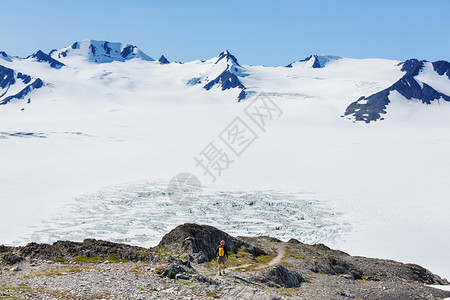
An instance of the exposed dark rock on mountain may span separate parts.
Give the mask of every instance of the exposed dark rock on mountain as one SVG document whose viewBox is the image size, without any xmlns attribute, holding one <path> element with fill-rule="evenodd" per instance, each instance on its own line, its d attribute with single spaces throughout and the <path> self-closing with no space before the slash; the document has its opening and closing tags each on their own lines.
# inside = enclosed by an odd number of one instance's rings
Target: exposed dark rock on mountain
<svg viewBox="0 0 450 300">
<path fill-rule="evenodd" d="M 247 95 L 246 91 L 245 90 L 244 88 L 239 94 L 238 97 L 238 102 L 239 102 L 245 99 Z"/>
<path fill-rule="evenodd" d="M 367 123 L 381 119 L 381 115 L 386 114 L 387 107 L 391 101 L 389 98 L 391 92 L 396 91 L 407 99 L 412 100 L 420 101 L 425 104 L 430 104 L 434 101 L 442 99 L 446 101 L 450 101 L 450 96 L 442 93 L 436 90 L 427 84 L 415 78 L 424 68 L 425 61 L 419 61 L 416 59 L 411 59 L 404 62 L 401 70 L 407 72 L 404 76 L 388 88 L 367 97 L 363 96 L 348 106 L 345 112 L 345 116 L 351 116 L 357 121 L 363 121 Z M 449 62 L 444 61 L 437 61 L 432 63 L 433 68 L 441 77 L 445 73 L 450 80 Z"/>
<path fill-rule="evenodd" d="M 170 63 L 163 54 L 162 56 L 161 54 L 161 56 L 158 60 L 159 63 L 162 64 L 168 64 Z"/>
<path fill-rule="evenodd" d="M 433 62 L 433 67 L 436 72 L 440 75 L 442 76 L 445 73 L 450 80 L 450 63 L 446 61 L 440 60 L 441 61 L 437 61 Z"/>
<path fill-rule="evenodd" d="M 15 77 L 14 70 L 4 67 L 0 65 L 0 87 L 3 89 L 7 88 L 15 83 Z"/>
<path fill-rule="evenodd" d="M 235 56 L 231 54 L 228 50 L 225 51 L 220 53 L 216 62 L 214 63 L 217 64 L 222 60 L 224 60 L 228 63 L 232 65 L 241 66 L 238 62 L 238 61 Z"/>
<path fill-rule="evenodd" d="M 49 63 L 52 68 L 59 69 L 64 66 L 66 66 L 64 64 L 52 58 L 50 55 L 46 54 L 40 50 L 28 57 L 29 58 L 33 58 L 37 60 L 39 62 L 44 62 Z"/>
<path fill-rule="evenodd" d="M 302 60 L 296 61 L 299 62 L 306 62 L 311 60 L 311 68 L 321 68 L 321 66 L 317 57 L 317 55 L 312 55 Z M 286 66 L 288 68 L 292 68 L 295 62 L 293 62 Z"/>
<path fill-rule="evenodd" d="M 209 90 L 215 87 L 219 87 L 223 90 L 227 90 L 236 88 L 241 89 L 241 91 L 238 96 L 238 102 L 244 100 L 247 94 L 245 91 L 246 88 L 239 78 L 246 77 L 244 68 L 239 64 L 235 56 L 227 51 L 223 51 L 225 52 L 220 53 L 216 61 L 213 66 L 213 68 L 223 68 L 220 74 L 214 78 L 209 78 L 208 74 L 202 81 L 202 78 L 198 78 L 191 79 L 188 83 L 189 85 L 193 85 L 198 83 L 202 83 L 206 82 L 203 89 Z"/>
<path fill-rule="evenodd" d="M 214 85 L 220 84 L 222 90 L 227 90 L 233 88 L 238 88 L 243 89 L 245 88 L 243 84 L 240 81 L 237 76 L 227 69 L 214 79 L 208 82 L 204 87 L 206 90 L 210 90 Z"/>
<path fill-rule="evenodd" d="M 14 99 L 22 99 L 30 92 L 35 89 L 41 88 L 44 84 L 40 78 L 33 79 L 30 75 L 24 74 L 20 72 L 16 72 L 12 69 L 0 65 L 0 87 L 3 91 L 0 91 L 0 105 L 6 104 Z M 17 83 L 21 83 L 25 85 L 18 93 L 14 94 L 8 94 L 9 88 Z"/>
<path fill-rule="evenodd" d="M 304 65 L 305 67 L 314 68 L 324 68 L 328 62 L 340 59 L 341 57 L 329 55 L 316 55 L 314 54 L 302 60 L 296 61 L 291 63 L 286 66 L 286 68 L 291 68 L 296 64 L 301 63 L 298 65 Z"/>
<path fill-rule="evenodd" d="M 1 51 L 0 52 L 0 59 L 2 59 L 6 61 L 10 62 L 13 60 L 5 53 L 7 52 Z"/>
<path fill-rule="evenodd" d="M 109 42 L 110 41 L 84 40 L 82 41 L 73 43 L 71 46 L 58 50 L 50 52 L 50 55 L 58 59 L 63 59 L 71 55 L 78 55 L 85 56 L 88 61 L 99 63 L 107 63 L 115 61 L 124 61 L 136 58 L 149 61 L 155 60 L 144 53 L 135 46 L 126 44 Z"/>
</svg>

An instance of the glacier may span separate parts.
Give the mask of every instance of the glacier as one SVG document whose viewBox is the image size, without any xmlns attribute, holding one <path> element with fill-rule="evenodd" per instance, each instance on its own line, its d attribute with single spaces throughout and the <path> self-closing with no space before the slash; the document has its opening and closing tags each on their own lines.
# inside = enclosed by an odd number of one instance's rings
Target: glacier
<svg viewBox="0 0 450 300">
<path fill-rule="evenodd" d="M 448 233 L 450 143 L 448 138 L 450 103 L 439 98 L 427 104 L 415 97 L 409 99 L 397 91 L 391 91 L 383 120 L 369 123 L 346 119 L 345 111 L 353 102 L 388 89 L 409 72 L 401 69 L 407 63 L 395 60 L 339 58 L 329 61 L 322 68 L 249 66 L 230 57 L 220 60 L 220 55 L 206 60 L 162 64 L 126 44 L 79 42 L 49 55 L 65 66 L 52 68 L 50 61 L 1 55 L 0 64 L 15 78 L 7 95 L 15 89 L 20 92 L 27 85 L 16 76 L 20 73 L 42 81 L 43 85 L 0 106 L 0 201 L 0 244 L 17 245 L 32 241 L 50 242 L 59 239 L 103 238 L 150 246 L 165 232 L 185 221 L 211 223 L 234 234 L 271 235 L 285 239 L 291 236 L 310 243 L 321 242 L 354 255 L 375 256 L 420 264 L 449 278 L 450 262 L 445 255 L 450 249 Z M 237 117 L 245 118 L 244 109 L 262 93 L 272 100 L 283 110 L 283 115 L 269 123 L 265 132 L 254 128 L 259 138 L 213 183 L 195 165 L 194 158 Z M 174 205 L 163 193 L 170 178 L 181 172 L 195 173 L 204 187 L 204 193 L 192 208 Z M 429 86 L 441 94 L 449 95 L 446 63 L 423 62 L 423 68 L 411 78 Z M 225 90 L 219 75 L 228 69 L 241 83 Z M 246 95 L 242 101 L 238 101 L 243 90 Z M 214 82 L 209 90 L 204 88 L 209 82 Z"/>
</svg>

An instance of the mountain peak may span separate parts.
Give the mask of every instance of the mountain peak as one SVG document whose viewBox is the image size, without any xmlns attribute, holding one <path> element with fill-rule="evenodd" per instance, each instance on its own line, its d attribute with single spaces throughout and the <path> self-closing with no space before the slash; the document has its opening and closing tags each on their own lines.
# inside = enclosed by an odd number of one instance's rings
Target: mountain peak
<svg viewBox="0 0 450 300">
<path fill-rule="evenodd" d="M 162 64 L 168 64 L 170 63 L 164 55 L 161 55 L 161 56 L 158 60 L 159 63 Z"/>
<path fill-rule="evenodd" d="M 188 85 L 192 85 L 203 84 L 203 88 L 207 90 L 214 88 L 219 88 L 222 90 L 227 90 L 236 88 L 240 91 L 238 95 L 238 101 L 244 100 L 247 94 L 246 89 L 240 78 L 247 76 L 245 69 L 238 62 L 235 56 L 231 54 L 228 50 L 220 52 L 219 56 L 212 58 L 205 63 L 211 66 L 210 70 L 202 74 L 202 76 L 193 78 L 188 81 Z"/>
<path fill-rule="evenodd" d="M 214 87 L 218 87 L 224 90 L 232 89 L 237 88 L 241 90 L 238 96 L 238 101 L 243 100 L 246 96 L 245 87 L 240 78 L 247 76 L 245 73 L 245 69 L 239 64 L 235 56 L 231 54 L 228 50 L 227 50 L 219 54 L 211 70 L 204 78 L 201 82 L 206 82 L 203 89 L 209 90 Z"/>
<path fill-rule="evenodd" d="M 450 62 L 444 60 L 440 60 L 432 63 L 434 69 L 441 77 L 445 73 L 450 80 Z"/>
<path fill-rule="evenodd" d="M 319 55 L 313 54 L 305 58 L 305 59 L 293 62 L 286 66 L 287 68 L 298 67 L 296 66 L 301 66 L 305 68 L 323 68 L 331 61 L 340 59 L 342 58 L 338 56 L 328 55 Z"/>
<path fill-rule="evenodd" d="M 420 64 L 420 61 L 414 58 L 413 59 L 409 59 L 403 62 L 399 63 L 399 65 L 402 65 L 401 71 L 407 72 L 414 68 Z"/>
<path fill-rule="evenodd" d="M 116 61 L 126 61 L 135 58 L 139 58 L 146 61 L 153 61 L 155 60 L 145 54 L 145 53 L 138 49 L 138 47 L 133 45 L 113 42 L 93 40 L 82 40 L 60 50 L 52 51 L 51 54 L 54 58 L 61 59 L 71 56 L 84 56 L 89 61 L 99 63 L 106 63 Z"/>
<path fill-rule="evenodd" d="M 64 64 L 54 59 L 48 54 L 45 53 L 40 50 L 37 51 L 30 56 L 26 58 L 30 58 L 34 59 L 39 62 L 45 62 L 49 63 L 52 68 L 59 69 L 64 66 L 66 66 Z"/>
<path fill-rule="evenodd" d="M 9 62 L 10 62 L 12 61 L 10 57 L 9 58 L 9 54 L 8 56 L 4 51 L 0 51 L 0 58 L 1 58 Z"/>
<path fill-rule="evenodd" d="M 238 61 L 235 56 L 231 54 L 227 49 L 219 54 L 218 58 L 215 63 L 216 64 L 220 62 L 221 60 L 225 60 L 228 64 L 233 64 L 239 66 L 241 65 L 238 62 Z"/>
</svg>

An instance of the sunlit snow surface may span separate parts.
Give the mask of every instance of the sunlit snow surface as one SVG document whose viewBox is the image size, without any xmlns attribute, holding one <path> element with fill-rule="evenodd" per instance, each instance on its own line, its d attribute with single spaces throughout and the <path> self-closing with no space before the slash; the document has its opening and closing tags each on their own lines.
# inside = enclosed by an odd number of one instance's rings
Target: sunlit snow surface
<svg viewBox="0 0 450 300">
<path fill-rule="evenodd" d="M 341 117 L 351 102 L 389 87 L 403 75 L 397 61 L 373 59 L 358 60 L 345 58 L 330 62 L 321 69 L 250 66 L 243 65 L 248 75 L 241 80 L 251 93 L 248 99 L 237 104 L 238 90 L 205 89 L 200 85 L 186 85 L 191 80 L 211 71 L 211 62 L 196 61 L 183 64 L 160 65 L 156 62 L 133 60 L 93 65 L 74 55 L 63 60 L 66 66 L 58 70 L 37 62 L 24 61 L 2 62 L 6 67 L 41 78 L 47 85 L 30 93 L 31 103 L 24 99 L 0 107 L 0 245 L 22 245 L 29 241 L 81 240 L 85 237 L 127 241 L 137 245 L 154 245 L 165 232 L 186 221 L 214 225 L 233 234 L 252 235 L 266 234 L 284 239 L 295 237 L 306 242 L 320 242 L 351 254 L 392 259 L 419 264 L 445 277 L 450 277 L 450 242 L 448 238 L 450 199 L 450 102 L 440 101 L 427 106 L 392 92 L 385 120 L 369 124 L 355 123 Z M 245 118 L 243 110 L 263 91 L 282 109 L 283 115 L 267 125 L 266 132 L 253 127 L 259 138 L 213 183 L 195 164 L 194 158 L 238 116 Z M 162 194 L 173 176 L 182 172 L 194 173 L 206 188 L 197 203 L 191 207 L 178 207 Z M 425 70 L 418 79 L 442 91 L 449 90 L 445 80 Z M 257 197 L 255 205 L 245 204 Z M 279 203 L 272 207 L 264 202 Z"/>
</svg>

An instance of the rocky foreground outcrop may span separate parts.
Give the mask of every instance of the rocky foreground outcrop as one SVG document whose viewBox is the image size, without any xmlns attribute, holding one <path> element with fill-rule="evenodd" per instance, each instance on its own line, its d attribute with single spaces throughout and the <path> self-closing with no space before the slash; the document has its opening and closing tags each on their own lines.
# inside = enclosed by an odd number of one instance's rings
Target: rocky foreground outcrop
<svg viewBox="0 0 450 300">
<path fill-rule="evenodd" d="M 255 256 L 266 254 L 262 249 L 237 238 L 235 238 L 224 232 L 214 227 L 206 225 L 201 225 L 186 223 L 175 228 L 164 236 L 156 248 L 156 249 L 169 251 L 177 253 L 189 254 L 196 262 L 201 263 L 205 261 L 210 260 L 215 257 L 215 251 L 221 240 L 224 240 L 227 246 L 230 251 L 236 253 L 238 248 L 243 248 L 245 252 L 250 253 Z"/>
<path fill-rule="evenodd" d="M 59 241 L 51 245 L 33 243 L 20 247 L 0 246 L 0 298 L 9 299 L 204 299 L 218 298 L 227 299 L 443 299 L 450 296 L 450 292 L 430 287 L 427 285 L 449 285 L 448 281 L 418 265 L 401 263 L 388 260 L 351 256 L 341 251 L 331 249 L 324 245 L 306 245 L 292 238 L 288 243 L 269 237 L 234 237 L 212 226 L 192 224 L 184 224 L 177 227 L 163 237 L 159 245 L 151 249 L 91 239 L 80 242 Z M 224 239 L 231 252 L 225 276 L 217 276 L 214 254 L 219 241 Z"/>
</svg>

